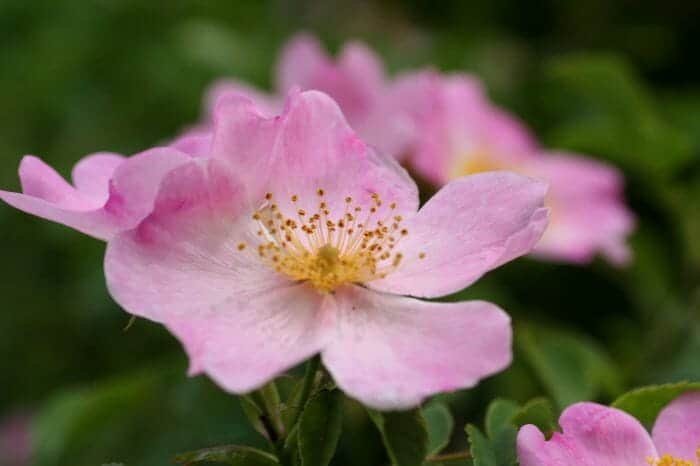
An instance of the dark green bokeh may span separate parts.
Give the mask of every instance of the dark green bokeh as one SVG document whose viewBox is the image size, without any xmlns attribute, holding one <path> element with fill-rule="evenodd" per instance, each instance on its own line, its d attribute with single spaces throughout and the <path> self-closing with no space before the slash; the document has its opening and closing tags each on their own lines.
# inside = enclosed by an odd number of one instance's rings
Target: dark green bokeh
<svg viewBox="0 0 700 466">
<path fill-rule="evenodd" d="M 0 5 L 0 187 L 17 191 L 16 167 L 22 154 L 36 154 L 68 176 L 72 164 L 85 154 L 104 150 L 130 154 L 165 141 L 198 118 L 206 85 L 223 76 L 235 76 L 265 88 L 272 86 L 276 56 L 286 38 L 301 29 L 317 33 L 332 51 L 349 38 L 365 39 L 385 59 L 389 72 L 425 66 L 477 73 L 486 80 L 493 98 L 525 119 L 547 145 L 585 152 L 620 166 L 627 176 L 628 198 L 639 219 L 639 229 L 632 239 L 636 261 L 628 269 L 616 270 L 601 261 L 584 268 L 522 259 L 495 272 L 458 297 L 489 298 L 509 310 L 516 324 L 516 361 L 511 369 L 469 392 L 448 396 L 459 426 L 482 419 L 484 403 L 499 395 L 522 401 L 541 394 L 561 403 L 584 397 L 608 401 L 624 389 L 646 383 L 700 378 L 698 310 L 700 297 L 700 66 L 694 49 L 700 8 L 696 2 L 533 1 L 440 1 L 169 1 L 66 0 L 61 2 L 4 0 Z M 39 464 L 90 464 L 120 460 L 132 464 L 166 464 L 170 455 L 187 448 L 254 439 L 234 399 L 230 396 L 230 422 L 226 423 L 226 397 L 205 380 L 191 381 L 184 376 L 186 360 L 178 344 L 163 328 L 140 319 L 125 333 L 128 316 L 109 299 L 102 274 L 103 244 L 61 226 L 25 215 L 3 205 L 0 210 L 2 324 L 0 331 L 0 416 L 19 410 L 46 412 L 40 434 L 51 433 L 70 444 L 59 455 L 78 455 L 93 434 L 95 444 L 83 457 L 38 458 Z M 356 405 L 350 404 L 336 464 L 379 464 L 383 461 L 377 433 Z M 102 420 L 60 419 L 61 410 L 93 409 L 81 399 L 110 399 L 118 408 L 101 408 Z M 541 359 L 555 352 L 559 360 Z"/>
</svg>

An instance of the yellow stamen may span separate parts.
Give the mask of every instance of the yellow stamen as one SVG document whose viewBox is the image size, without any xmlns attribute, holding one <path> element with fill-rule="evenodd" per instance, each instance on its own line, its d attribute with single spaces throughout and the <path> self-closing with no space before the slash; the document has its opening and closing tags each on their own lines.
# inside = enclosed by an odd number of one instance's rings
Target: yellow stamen
<svg viewBox="0 0 700 466">
<path fill-rule="evenodd" d="M 305 204 L 299 195 L 291 195 L 289 206 L 271 202 L 274 194 L 266 193 L 264 205 L 252 214 L 252 232 L 256 232 L 257 238 L 252 249 L 257 257 L 272 268 L 293 280 L 307 282 L 322 292 L 331 292 L 339 286 L 348 283 L 364 283 L 385 277 L 402 264 L 405 255 L 396 248 L 402 237 L 408 236 L 408 230 L 401 227 L 402 217 L 393 212 L 398 205 L 392 201 L 385 212 L 386 218 L 376 218 L 383 201 L 376 192 L 371 195 L 371 208 L 360 218 L 361 206 L 352 206 L 353 198 L 349 196 L 342 198 L 345 202 L 342 211 L 336 214 L 328 202 L 319 202 L 317 212 L 307 212 L 298 207 Z M 390 230 L 402 233 L 398 239 L 391 235 Z M 238 251 L 246 250 L 246 244 L 238 243 Z M 325 196 L 325 191 L 320 188 L 315 192 L 319 196 Z M 420 253 L 417 257 L 424 258 L 426 253 Z M 287 218 L 286 213 L 292 214 L 294 218 Z M 392 230 L 386 225 L 392 225 Z"/>
<path fill-rule="evenodd" d="M 503 167 L 495 161 L 489 152 L 489 148 L 483 148 L 470 151 L 455 157 L 454 161 L 449 169 L 449 178 L 453 179 L 472 174 L 501 169 Z"/>
<path fill-rule="evenodd" d="M 689 460 L 676 457 L 669 454 L 665 454 L 658 459 L 648 458 L 647 461 L 651 466 L 700 466 L 700 446 L 696 451 L 696 461 Z"/>
</svg>

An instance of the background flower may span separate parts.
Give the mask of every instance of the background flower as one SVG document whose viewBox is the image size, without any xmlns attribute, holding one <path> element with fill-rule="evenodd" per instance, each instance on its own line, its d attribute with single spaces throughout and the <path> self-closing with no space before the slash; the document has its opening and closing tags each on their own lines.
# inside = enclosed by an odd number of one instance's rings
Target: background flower
<svg viewBox="0 0 700 466">
<path fill-rule="evenodd" d="M 678 397 L 661 411 L 654 425 L 651 437 L 636 419 L 620 410 L 593 403 L 578 403 L 566 409 L 558 420 L 564 433 L 554 433 L 550 440 L 545 440 L 541 432 L 532 425 L 523 426 L 518 435 L 518 459 L 523 466 L 538 466 L 567 464 L 572 466 L 598 464 L 614 464 L 634 466 L 648 464 L 656 465 L 695 464 L 700 460 L 700 424 L 697 420 L 700 414 L 700 392 L 688 392 Z"/>
<path fill-rule="evenodd" d="M 377 149 L 402 161 L 424 180 L 437 187 L 464 175 L 492 170 L 509 169 L 544 179 L 553 184 L 547 200 L 557 211 L 553 224 L 537 249 L 536 256 L 543 259 L 585 264 L 590 262 L 598 252 L 618 266 L 628 263 L 631 255 L 626 241 L 634 226 L 634 219 L 623 198 L 623 177 L 613 167 L 580 155 L 557 156 L 542 149 L 525 124 L 491 102 L 480 80 L 475 75 L 459 74 L 444 75 L 432 70 L 405 72 L 390 80 L 385 77 L 379 58 L 363 45 L 352 41 L 344 45 L 336 60 L 330 58 L 316 39 L 306 34 L 300 34 L 289 41 L 281 53 L 277 73 L 277 87 L 283 92 L 294 87 L 323 90 L 336 99 L 353 127 Z M 220 81 L 209 91 L 206 120 L 210 120 L 217 100 L 230 96 L 241 95 L 251 98 L 267 115 L 281 108 L 280 95 L 269 95 L 237 81 Z"/>
</svg>

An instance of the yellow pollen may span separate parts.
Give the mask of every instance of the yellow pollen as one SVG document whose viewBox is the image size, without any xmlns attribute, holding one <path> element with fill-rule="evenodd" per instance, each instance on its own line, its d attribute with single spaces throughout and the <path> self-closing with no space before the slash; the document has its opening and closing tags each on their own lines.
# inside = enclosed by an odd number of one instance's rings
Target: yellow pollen
<svg viewBox="0 0 700 466">
<path fill-rule="evenodd" d="M 469 151 L 454 157 L 454 161 L 449 169 L 449 175 L 450 179 L 458 178 L 467 175 L 483 172 L 497 170 L 501 168 L 500 164 L 494 159 L 488 147 L 481 148 Z"/>
<path fill-rule="evenodd" d="M 696 461 L 688 460 L 672 456 L 673 455 L 666 454 L 657 459 L 650 458 L 646 461 L 652 466 L 700 466 L 700 446 L 696 451 Z"/>
<path fill-rule="evenodd" d="M 304 199 L 296 194 L 290 197 L 290 204 L 265 202 L 253 213 L 251 233 L 256 233 L 252 250 L 256 257 L 271 268 L 295 281 L 308 283 L 323 293 L 331 292 L 341 285 L 351 283 L 364 283 L 385 277 L 399 266 L 405 258 L 398 246 L 401 239 L 390 235 L 389 225 L 403 237 L 408 234 L 408 230 L 400 226 L 403 217 L 393 214 L 397 204 L 392 201 L 384 211 L 379 211 L 383 200 L 374 192 L 371 196 L 372 207 L 363 214 L 358 214 L 364 209 L 354 204 L 352 196 L 340 197 L 345 203 L 332 206 L 326 202 L 320 202 L 317 212 L 307 212 L 291 204 L 308 206 Z M 242 242 L 237 245 L 240 252 L 247 248 L 246 244 Z M 324 189 L 317 189 L 316 195 L 325 196 Z M 273 199 L 273 193 L 266 193 L 265 201 Z M 342 212 L 330 212 L 340 207 Z"/>
</svg>

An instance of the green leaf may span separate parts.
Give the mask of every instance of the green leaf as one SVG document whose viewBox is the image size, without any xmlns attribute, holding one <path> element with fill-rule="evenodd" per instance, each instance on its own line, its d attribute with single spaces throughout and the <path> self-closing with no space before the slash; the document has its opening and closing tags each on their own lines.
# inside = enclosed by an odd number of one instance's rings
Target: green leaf
<svg viewBox="0 0 700 466">
<path fill-rule="evenodd" d="M 473 459 L 474 466 L 500 466 L 496 457 L 496 453 L 493 448 L 490 442 L 478 428 L 470 424 L 466 426 L 466 430 L 469 440 L 470 449 Z"/>
<path fill-rule="evenodd" d="M 249 417 L 255 428 L 267 438 L 274 443 L 284 430 L 281 417 L 281 406 L 280 397 L 277 388 L 276 383 L 272 381 L 261 388 L 244 397 L 244 410 Z M 257 415 L 257 418 L 251 417 Z"/>
<path fill-rule="evenodd" d="M 34 466 L 86 465 L 103 464 L 106 460 L 126 464 L 161 464 L 175 452 L 200 448 L 205 445 L 235 443 L 257 446 L 263 443 L 249 427 L 242 412 L 230 395 L 222 391 L 206 378 L 191 379 L 185 375 L 186 369 L 182 364 L 151 364 L 145 369 L 63 392 L 49 399 L 37 415 L 34 432 Z"/>
<path fill-rule="evenodd" d="M 469 439 L 472 457 L 475 466 L 510 466 L 516 464 L 516 452 L 515 445 L 517 430 L 512 420 L 520 408 L 514 401 L 502 399 L 497 399 L 492 402 L 487 409 L 485 424 L 487 437 L 476 427 L 470 424 L 465 428 Z"/>
<path fill-rule="evenodd" d="M 662 118 L 653 98 L 633 68 L 622 57 L 600 54 L 574 54 L 552 59 L 546 67 L 547 82 L 545 86 L 545 95 L 540 100 L 549 106 L 554 129 L 546 138 L 548 145 L 604 156 L 630 170 L 655 177 L 668 176 L 693 158 L 692 139 Z"/>
<path fill-rule="evenodd" d="M 486 415 L 485 424 L 487 435 L 491 438 L 498 436 L 502 431 L 507 430 L 513 427 L 511 421 L 514 415 L 518 412 L 520 408 L 518 404 L 511 400 L 501 399 L 496 399 L 489 404 Z"/>
<path fill-rule="evenodd" d="M 297 423 L 287 435 L 283 448 L 279 456 L 279 463 L 289 466 L 298 466 L 300 462 L 298 434 L 299 430 L 299 423 Z"/>
<path fill-rule="evenodd" d="M 616 394 L 621 384 L 618 373 L 608 355 L 591 340 L 585 337 L 566 331 L 530 326 L 522 326 L 516 334 L 516 345 L 559 407 L 563 408 L 575 402 L 597 398 L 602 394 Z"/>
<path fill-rule="evenodd" d="M 380 412 L 368 410 L 370 417 L 380 431 L 385 448 L 393 466 L 420 466 L 426 457 L 428 449 L 428 434 L 425 420 L 419 408 L 406 411 Z"/>
<path fill-rule="evenodd" d="M 685 392 L 693 390 L 700 390 L 700 382 L 681 382 L 678 383 L 650 386 L 637 389 L 626 393 L 619 397 L 611 406 L 627 412 L 635 417 L 647 427 L 651 427 L 659 413 L 667 404 L 677 397 Z"/>
<path fill-rule="evenodd" d="M 322 390 L 310 399 L 301 415 L 299 422 L 298 436 L 299 450 L 302 466 L 325 466 L 329 464 L 335 452 L 342 428 L 342 419 L 343 395 L 340 390 Z"/>
<path fill-rule="evenodd" d="M 233 445 L 208 448 L 184 453 L 177 455 L 173 462 L 187 466 L 198 463 L 212 463 L 210 462 L 223 463 L 233 466 L 277 466 L 278 463 L 275 457 L 265 452 L 250 447 Z"/>
<path fill-rule="evenodd" d="M 428 433 L 428 455 L 433 455 L 439 453 L 442 449 L 446 447 L 449 442 L 454 425 L 454 420 L 447 406 L 443 402 L 433 401 L 422 408 L 422 413 L 425 419 Z"/>
<path fill-rule="evenodd" d="M 264 437 L 269 440 L 270 440 L 266 429 L 261 420 L 264 415 L 261 409 L 251 396 L 247 395 L 241 395 L 240 400 L 242 409 L 254 429 Z"/>
<path fill-rule="evenodd" d="M 553 407 L 550 401 L 545 398 L 535 398 L 526 403 L 515 415 L 511 420 L 519 427 L 528 424 L 532 424 L 536 426 L 548 437 L 556 430 L 557 426 Z"/>
<path fill-rule="evenodd" d="M 298 412 L 303 408 L 299 405 L 301 404 L 301 399 L 304 383 L 304 379 L 302 378 L 295 382 L 286 400 L 282 406 L 281 413 L 281 418 L 284 425 L 287 430 L 293 428 L 292 423 L 296 418 L 297 420 Z"/>
</svg>

